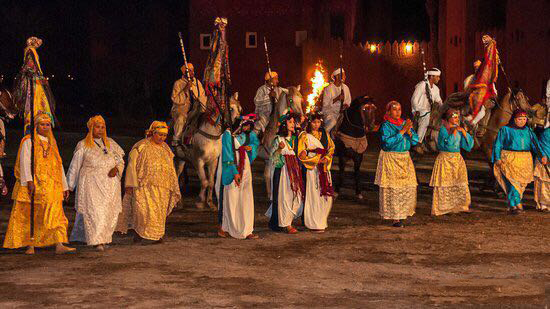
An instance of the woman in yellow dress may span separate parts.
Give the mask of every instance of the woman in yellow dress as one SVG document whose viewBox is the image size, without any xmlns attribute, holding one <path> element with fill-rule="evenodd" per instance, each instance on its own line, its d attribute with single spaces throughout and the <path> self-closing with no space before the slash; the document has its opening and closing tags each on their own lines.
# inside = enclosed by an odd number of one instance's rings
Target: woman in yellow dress
<svg viewBox="0 0 550 309">
<path fill-rule="evenodd" d="M 147 137 L 135 144 L 130 153 L 125 182 L 125 193 L 122 208 L 122 212 L 119 216 L 116 230 L 126 234 L 129 229 L 133 229 L 137 234 L 136 241 L 143 239 L 159 242 L 165 234 L 165 227 L 166 219 L 181 198 L 180 191 L 173 161 L 174 155 L 165 141 L 168 133 L 168 127 L 165 122 L 154 121 L 147 132 Z"/>
<path fill-rule="evenodd" d="M 59 154 L 56 142 L 51 130 L 51 117 L 44 113 L 35 116 L 34 153 L 34 178 L 31 169 L 31 142 L 30 135 L 25 136 L 22 140 L 19 150 L 14 171 L 16 179 L 12 197 L 14 202 L 4 243 L 4 248 L 13 248 L 28 247 L 25 254 L 35 254 L 35 248 L 56 245 L 56 254 L 61 254 L 76 251 L 62 244 L 68 242 L 67 233 L 68 221 L 64 213 L 62 205 L 63 200 L 68 198 L 69 193 L 60 155 Z M 30 229 L 30 200 L 34 193 L 34 236 L 31 240 Z"/>
</svg>

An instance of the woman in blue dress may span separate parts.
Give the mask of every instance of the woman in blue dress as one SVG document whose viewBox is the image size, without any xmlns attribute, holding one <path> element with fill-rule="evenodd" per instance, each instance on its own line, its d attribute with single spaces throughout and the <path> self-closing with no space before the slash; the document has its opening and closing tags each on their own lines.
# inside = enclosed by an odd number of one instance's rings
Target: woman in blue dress
<svg viewBox="0 0 550 309">
<path fill-rule="evenodd" d="M 380 188 L 379 197 L 380 208 L 379 212 L 382 219 L 393 220 L 393 227 L 403 227 L 404 220 L 408 217 L 414 215 L 416 206 L 417 196 L 417 182 L 415 170 L 412 160 L 409 153 L 410 148 L 418 143 L 418 136 L 412 127 L 412 123 L 409 119 L 405 121 L 401 117 L 401 104 L 395 101 L 392 101 L 387 104 L 384 120 L 380 127 L 379 132 L 381 136 L 381 149 L 378 161 L 375 182 Z"/>
<path fill-rule="evenodd" d="M 508 200 L 510 214 L 517 214 L 524 209 L 521 201 L 526 186 L 533 181 L 534 177 L 533 169 L 533 153 L 543 162 L 541 163 L 546 164 L 546 157 L 540 153 L 540 146 L 534 133 L 530 128 L 526 126 L 527 120 L 527 113 L 520 109 L 515 110 L 510 121 L 506 126 L 500 128 L 498 135 L 493 146 L 492 161 L 494 164 L 494 173 L 498 182 L 505 192 Z"/>
<path fill-rule="evenodd" d="M 469 211 L 471 200 L 468 182 L 468 177 L 466 165 L 464 160 L 460 153 L 461 148 L 469 152 L 472 148 L 474 144 L 473 137 L 460 126 L 459 112 L 453 109 L 449 109 L 446 113 L 441 127 L 439 131 L 437 145 L 439 153 L 434 164 L 433 170 L 430 182 L 430 186 L 434 187 L 432 207 L 431 214 L 437 216 L 449 213 L 465 212 Z"/>
</svg>

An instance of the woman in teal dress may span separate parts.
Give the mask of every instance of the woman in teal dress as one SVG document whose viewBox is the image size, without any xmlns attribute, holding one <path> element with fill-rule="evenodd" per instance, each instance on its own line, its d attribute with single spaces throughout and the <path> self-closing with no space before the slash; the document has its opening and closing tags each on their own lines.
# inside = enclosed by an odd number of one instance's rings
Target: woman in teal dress
<svg viewBox="0 0 550 309">
<path fill-rule="evenodd" d="M 534 173 L 534 180 L 535 178 L 534 187 L 534 194 L 535 200 L 537 204 L 537 210 L 544 212 L 550 212 L 550 169 L 546 165 L 539 161 L 537 161 Z M 542 152 L 547 158 L 550 153 L 550 127 L 545 129 L 541 135 L 539 140 Z"/>
<path fill-rule="evenodd" d="M 530 128 L 526 126 L 527 120 L 527 113 L 520 109 L 514 111 L 510 122 L 505 126 L 500 129 L 498 135 L 493 146 L 492 161 L 494 164 L 494 173 L 498 182 L 505 192 L 508 200 L 510 214 L 517 214 L 524 209 L 521 201 L 526 186 L 534 180 L 533 165 L 533 153 L 544 165 L 547 159 L 540 151 L 540 145 L 534 133 Z"/>
<path fill-rule="evenodd" d="M 460 150 L 470 151 L 474 144 L 473 137 L 460 126 L 459 112 L 453 109 L 449 109 L 445 115 L 445 119 L 439 131 L 437 145 L 439 154 L 435 162 L 430 182 L 430 186 L 434 187 L 432 207 L 432 215 L 437 216 L 449 213 L 464 212 L 468 212 L 471 201 L 471 197 L 468 184 L 468 178 L 466 165 L 463 158 L 460 153 Z"/>
</svg>

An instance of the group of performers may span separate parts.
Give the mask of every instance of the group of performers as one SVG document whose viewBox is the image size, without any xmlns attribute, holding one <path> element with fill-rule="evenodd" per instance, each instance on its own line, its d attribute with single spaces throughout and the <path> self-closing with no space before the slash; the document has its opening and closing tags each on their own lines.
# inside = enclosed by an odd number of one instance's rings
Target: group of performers
<svg viewBox="0 0 550 309">
<path fill-rule="evenodd" d="M 70 241 L 84 242 L 102 252 L 111 241 L 113 233 L 133 231 L 134 242 L 159 243 L 165 234 L 166 218 L 181 200 L 178 178 L 174 166 L 174 154 L 166 142 L 170 127 L 165 122 L 154 121 L 146 132 L 146 137 L 134 145 L 129 153 L 127 166 L 124 161 L 125 151 L 112 139 L 107 136 L 106 123 L 102 116 L 94 116 L 87 121 L 88 134 L 76 147 L 66 176 L 52 130 L 55 120 L 48 106 L 53 98 L 41 72 L 36 49 L 42 43 L 30 38 L 25 53 L 25 61 L 19 81 L 21 98 L 42 104 L 40 110 L 26 126 L 34 128 L 21 141 L 14 169 L 16 181 L 12 194 L 14 202 L 4 243 L 5 248 L 26 248 L 26 254 L 35 254 L 35 247 L 54 246 L 57 254 L 75 252 L 74 248 L 64 245 Z M 345 71 L 338 67 L 331 75 L 331 84 L 324 89 L 321 110 L 310 113 L 306 118 L 289 110 L 278 119 L 278 131 L 269 149 L 270 187 L 269 208 L 266 213 L 270 230 L 296 234 L 295 222 L 299 219 L 310 232 L 321 233 L 325 231 L 335 194 L 332 182 L 331 169 L 335 146 L 333 139 L 340 114 L 351 104 L 351 94 L 345 82 Z M 241 239 L 256 239 L 254 232 L 254 198 L 251 165 L 258 155 L 260 137 L 272 116 L 273 104 L 287 90 L 279 86 L 278 73 L 270 71 L 265 75 L 265 84 L 259 88 L 254 99 L 257 113 L 239 117 L 221 136 L 222 153 L 219 157 L 215 187 L 218 203 L 218 236 Z M 418 135 L 412 121 L 403 119 L 401 105 L 395 101 L 389 102 L 379 131 L 381 146 L 374 183 L 379 186 L 379 214 L 384 219 L 393 220 L 393 227 L 403 227 L 405 219 L 414 215 L 417 201 L 417 181 L 414 164 L 409 153 L 411 148 L 420 144 L 425 134 L 432 103 L 441 104 L 441 99 L 437 85 L 441 70 L 430 69 L 427 80 L 418 84 L 412 97 L 413 111 L 418 121 Z M 546 166 L 550 145 L 550 127 L 538 138 L 527 125 L 527 112 L 518 109 L 513 114 L 509 124 L 501 128 L 493 148 L 494 174 L 507 195 L 510 215 L 523 211 L 522 198 L 526 186 L 534 180 L 537 209 L 550 212 L 550 172 Z M 438 154 L 429 185 L 433 187 L 432 215 L 437 216 L 449 213 L 468 212 L 471 201 L 466 165 L 459 152 L 472 150 L 474 142 L 472 135 L 461 126 L 459 111 L 450 109 L 446 111 L 437 141 Z M 195 76 L 193 64 L 186 64 L 182 69 L 183 77 L 175 82 L 172 95 L 173 144 L 185 143 L 206 105 L 205 91 Z M 67 232 L 68 222 L 61 205 L 69 198 L 71 190 L 75 192 L 76 217 L 70 239 Z M 125 168 L 124 191 L 121 183 Z"/>
</svg>

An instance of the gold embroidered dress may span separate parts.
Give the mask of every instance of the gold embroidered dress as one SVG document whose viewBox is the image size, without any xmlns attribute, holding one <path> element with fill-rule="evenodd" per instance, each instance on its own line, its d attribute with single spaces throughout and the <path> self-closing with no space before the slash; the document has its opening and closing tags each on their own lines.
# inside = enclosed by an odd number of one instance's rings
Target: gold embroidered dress
<svg viewBox="0 0 550 309">
<path fill-rule="evenodd" d="M 441 126 L 438 137 L 438 144 L 439 154 L 435 161 L 430 182 L 430 186 L 434 187 L 432 207 L 432 215 L 437 216 L 453 212 L 468 211 L 471 201 L 466 164 L 460 153 L 461 148 L 469 152 L 472 149 L 474 141 L 471 135 L 467 133 L 465 137 L 460 131 L 450 135 L 447 127 Z"/>
<path fill-rule="evenodd" d="M 412 160 L 409 153 L 410 147 L 418 144 L 418 136 L 411 128 L 412 136 L 398 132 L 404 127 L 404 122 L 398 123 L 394 123 L 387 121 L 382 123 L 379 131 L 381 135 L 382 150 L 380 152 L 375 179 L 375 184 L 380 187 L 379 198 L 380 207 L 379 210 L 380 216 L 384 219 L 401 220 L 413 215 L 415 212 L 417 196 L 417 182 L 415 170 Z"/>
<path fill-rule="evenodd" d="M 63 191 L 68 190 L 62 163 L 53 134 L 46 137 L 35 134 L 34 154 L 35 170 L 34 182 L 35 186 L 34 231 L 34 242 L 30 238 L 30 196 L 27 186 L 27 182 L 32 180 L 30 172 L 30 155 L 31 144 L 30 135 L 24 136 L 19 149 L 14 170 L 16 180 L 12 196 L 14 202 L 4 243 L 4 248 L 17 248 L 29 246 L 43 247 L 68 242 L 67 233 L 68 221 L 64 213 L 62 205 L 63 199 Z"/>
<path fill-rule="evenodd" d="M 174 155 L 166 143 L 158 144 L 154 143 L 149 137 L 137 143 L 130 152 L 124 187 L 132 187 L 134 192 L 125 194 L 123 201 L 122 213 L 120 214 L 116 230 L 124 233 L 133 228 L 140 237 L 151 240 L 159 240 L 164 236 L 166 219 L 181 197 L 173 160 Z"/>
</svg>

